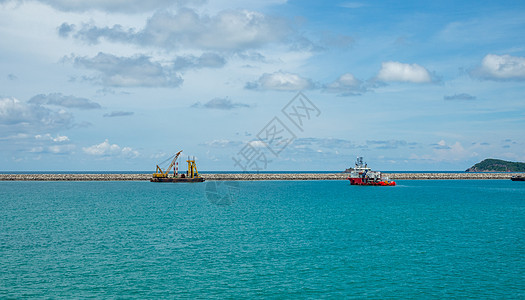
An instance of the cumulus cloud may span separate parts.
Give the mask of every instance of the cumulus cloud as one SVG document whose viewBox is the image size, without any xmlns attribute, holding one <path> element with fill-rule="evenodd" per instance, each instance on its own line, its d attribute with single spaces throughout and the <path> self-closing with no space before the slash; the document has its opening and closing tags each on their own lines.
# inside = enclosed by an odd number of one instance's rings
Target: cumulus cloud
<svg viewBox="0 0 525 300">
<path fill-rule="evenodd" d="M 428 70 L 421 66 L 417 64 L 408 64 L 397 62 L 391 61 L 383 62 L 380 70 L 376 78 L 381 81 L 388 82 L 400 82 L 423 83 L 427 83 L 432 82 L 432 77 Z"/>
<path fill-rule="evenodd" d="M 40 140 L 46 140 L 56 142 L 62 142 L 69 141 L 69 138 L 66 136 L 57 135 L 56 137 L 51 137 L 53 136 L 49 133 L 42 135 L 41 134 L 35 135 L 35 139 Z"/>
<path fill-rule="evenodd" d="M 15 98 L 0 98 L 0 135 L 8 135 L 12 133 L 39 132 L 43 130 L 54 130 L 65 129 L 71 127 L 73 120 L 73 116 L 69 113 L 61 109 L 57 111 L 49 109 L 38 104 L 34 104 L 23 102 Z"/>
<path fill-rule="evenodd" d="M 98 27 L 92 24 L 82 24 L 79 30 L 75 32 L 72 36 L 83 41 L 89 44 L 96 44 L 100 43 L 101 39 L 105 39 L 109 41 L 117 42 L 132 43 L 136 43 L 138 37 L 134 29 L 129 29 L 125 30 L 121 25 L 117 24 L 110 27 Z M 73 24 L 63 23 L 59 28 L 59 35 L 62 37 L 67 37 L 73 30 L 76 26 Z"/>
<path fill-rule="evenodd" d="M 74 144 L 69 143 L 69 137 L 57 134 L 54 138 L 49 132 L 45 134 L 38 134 L 34 136 L 34 142 L 31 143 L 32 146 L 29 152 L 33 153 L 44 154 L 58 154 L 60 155 L 73 153 L 76 148 Z"/>
<path fill-rule="evenodd" d="M 82 148 L 84 152 L 89 155 L 97 156 L 102 157 L 122 157 L 133 158 L 138 156 L 139 152 L 134 150 L 129 147 L 121 147 L 116 144 L 110 144 L 107 138 L 105 141 L 99 144 L 94 145 L 87 147 Z"/>
<path fill-rule="evenodd" d="M 302 90 L 311 89 L 315 87 L 315 85 L 310 79 L 304 78 L 296 74 L 279 71 L 271 74 L 266 73 L 261 76 L 257 81 L 252 82 L 248 82 L 245 86 L 245 88 L 250 89 L 266 90 L 289 91 L 295 91 Z"/>
<path fill-rule="evenodd" d="M 111 113 L 107 113 L 102 116 L 105 117 L 117 117 L 130 116 L 134 114 L 133 112 L 119 111 L 112 111 Z"/>
<path fill-rule="evenodd" d="M 283 19 L 268 16 L 258 12 L 243 10 L 232 10 L 222 11 L 213 16 L 205 15 L 200 15 L 192 9 L 184 8 L 174 13 L 166 11 L 159 11 L 149 18 L 144 28 L 140 30 L 132 28 L 125 29 L 119 24 L 109 27 L 100 27 L 90 24 L 84 24 L 73 36 L 91 43 L 98 43 L 102 38 L 109 41 L 138 44 L 144 46 L 153 46 L 165 49 L 203 49 L 221 51 L 239 51 L 256 48 L 272 43 L 285 40 L 290 31 L 289 27 Z M 71 24 L 64 24 L 60 27 L 63 35 L 70 32 Z"/>
<path fill-rule="evenodd" d="M 448 96 L 444 96 L 444 100 L 475 100 L 476 98 L 477 97 L 464 93 L 460 93 L 462 94 L 456 94 Z"/>
<path fill-rule="evenodd" d="M 48 95 L 40 94 L 35 96 L 31 98 L 28 102 L 29 103 L 41 105 L 45 104 L 61 106 L 69 108 L 88 109 L 98 109 L 102 107 L 99 104 L 88 99 L 72 96 L 66 96 L 60 93 L 53 93 Z"/>
<path fill-rule="evenodd" d="M 338 79 L 331 83 L 324 85 L 323 91 L 331 93 L 336 93 L 343 96 L 359 95 L 367 90 L 363 86 L 363 82 L 355 77 L 355 76 L 349 73 L 344 73 L 346 74 L 341 75 Z"/>
<path fill-rule="evenodd" d="M 230 100 L 226 98 L 215 98 L 202 105 L 199 101 L 191 106 L 194 108 L 219 109 L 222 110 L 229 110 L 237 108 L 243 108 L 250 107 L 250 105 L 242 103 L 235 103 Z"/>
<path fill-rule="evenodd" d="M 110 54 L 100 52 L 94 57 L 80 57 L 72 55 L 69 57 L 64 57 L 63 61 L 68 62 L 72 62 L 75 66 L 93 70 L 97 73 L 95 76 L 87 77 L 83 79 L 108 87 L 177 87 L 181 85 L 183 80 L 179 72 L 189 69 L 212 68 L 219 68 L 225 65 L 226 59 L 222 56 L 216 53 L 206 52 L 198 56 L 189 55 L 187 56 L 179 56 L 171 61 L 159 62 L 153 61 L 150 57 L 143 55 L 138 55 L 130 57 L 120 57 Z"/>
<path fill-rule="evenodd" d="M 154 62 L 149 57 L 142 55 L 131 57 L 120 57 L 100 52 L 94 58 L 84 57 L 73 57 L 72 59 L 75 66 L 93 70 L 99 74 L 94 77 L 88 77 L 87 79 L 101 85 L 112 87 L 176 87 L 181 85 L 183 80 L 170 65 L 164 65 L 158 62 Z"/>
<path fill-rule="evenodd" d="M 488 54 L 483 59 L 480 66 L 476 68 L 471 72 L 471 76 L 482 79 L 489 80 L 515 80 L 520 81 L 525 80 L 525 57 L 519 57 L 507 55 L 502 55 Z"/>
</svg>

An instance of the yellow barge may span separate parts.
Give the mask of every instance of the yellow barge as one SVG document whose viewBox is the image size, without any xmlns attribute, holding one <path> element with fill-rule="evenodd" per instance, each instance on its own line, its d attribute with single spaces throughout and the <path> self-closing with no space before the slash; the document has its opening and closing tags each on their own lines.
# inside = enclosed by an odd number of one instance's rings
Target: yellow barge
<svg viewBox="0 0 525 300">
<path fill-rule="evenodd" d="M 195 162 L 195 158 L 191 159 L 188 156 L 187 164 L 188 162 L 188 171 L 184 174 L 178 174 L 178 169 L 177 160 L 182 150 L 175 154 L 173 159 L 168 167 L 165 171 L 157 165 L 155 173 L 152 174 L 150 181 L 153 182 L 202 182 L 206 180 L 199 176 Z M 170 175 L 170 170 L 175 166 L 174 170 L 173 175 Z"/>
</svg>

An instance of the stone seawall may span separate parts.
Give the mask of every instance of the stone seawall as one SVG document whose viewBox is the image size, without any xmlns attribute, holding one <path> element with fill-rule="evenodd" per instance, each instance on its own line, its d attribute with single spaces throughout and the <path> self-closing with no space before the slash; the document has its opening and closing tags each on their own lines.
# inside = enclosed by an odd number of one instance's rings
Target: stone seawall
<svg viewBox="0 0 525 300">
<path fill-rule="evenodd" d="M 445 180 L 456 179 L 460 180 L 483 179 L 509 179 L 513 176 L 519 175 L 523 175 L 523 173 L 388 173 L 384 172 L 383 175 L 396 180 L 440 180 L 447 179 Z"/>
<path fill-rule="evenodd" d="M 150 179 L 151 174 L 0 174 L 0 181 L 146 181 Z M 347 180 L 348 174 L 343 173 L 308 173 L 286 174 L 277 174 L 201 174 L 207 180 Z M 456 179 L 460 180 L 473 179 L 509 179 L 513 176 L 518 175 L 523 175 L 523 173 L 382 173 L 391 180 L 431 180 Z"/>
<path fill-rule="evenodd" d="M 0 181 L 138 181 L 149 180 L 152 174 L 0 174 Z"/>
<path fill-rule="evenodd" d="M 345 173 L 299 173 L 297 174 L 206 174 L 201 175 L 208 180 L 346 180 L 349 174 Z M 521 174 L 519 173 L 389 173 L 385 172 L 382 176 L 387 177 L 391 180 L 427 180 L 450 179 L 509 179 L 513 176 Z"/>
</svg>

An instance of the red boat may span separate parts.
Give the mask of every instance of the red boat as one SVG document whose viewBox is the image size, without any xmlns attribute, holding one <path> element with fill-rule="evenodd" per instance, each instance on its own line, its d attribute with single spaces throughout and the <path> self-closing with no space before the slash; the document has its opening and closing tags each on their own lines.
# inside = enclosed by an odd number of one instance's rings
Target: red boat
<svg viewBox="0 0 525 300">
<path fill-rule="evenodd" d="M 395 181 L 389 181 L 387 177 L 383 178 L 380 171 L 373 171 L 368 167 L 366 163 L 363 163 L 363 157 L 358 157 L 354 168 L 351 169 L 348 179 L 351 185 L 381 186 L 394 186 L 396 185 Z"/>
</svg>

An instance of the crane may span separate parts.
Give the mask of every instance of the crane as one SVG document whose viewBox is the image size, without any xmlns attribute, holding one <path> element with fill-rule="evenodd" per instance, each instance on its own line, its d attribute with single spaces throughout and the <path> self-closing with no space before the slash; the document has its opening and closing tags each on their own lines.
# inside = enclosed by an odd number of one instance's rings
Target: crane
<svg viewBox="0 0 525 300">
<path fill-rule="evenodd" d="M 153 172 L 153 178 L 167 178 L 169 173 L 171 169 L 175 164 L 175 163 L 179 156 L 182 151 L 181 149 L 180 151 L 176 153 L 174 158 L 167 169 L 164 172 L 159 166 L 159 165 L 156 166 L 156 170 L 154 174 Z"/>
</svg>

